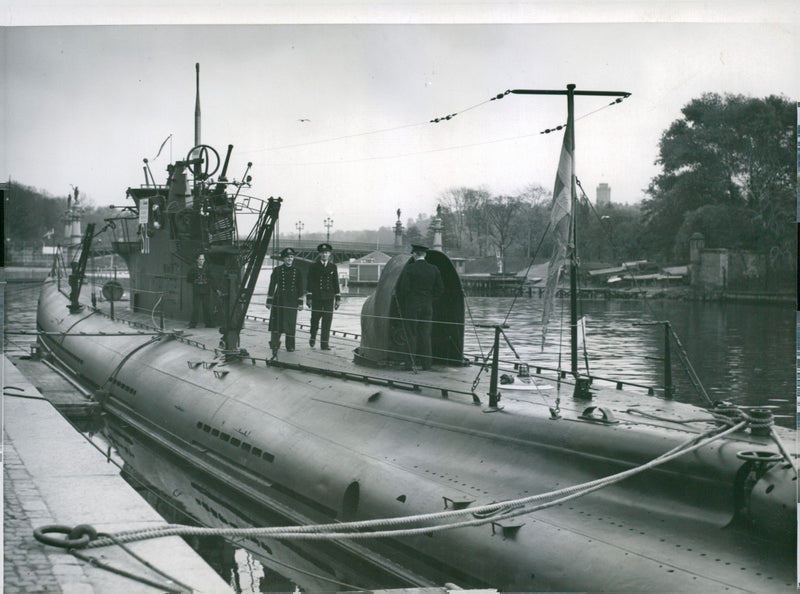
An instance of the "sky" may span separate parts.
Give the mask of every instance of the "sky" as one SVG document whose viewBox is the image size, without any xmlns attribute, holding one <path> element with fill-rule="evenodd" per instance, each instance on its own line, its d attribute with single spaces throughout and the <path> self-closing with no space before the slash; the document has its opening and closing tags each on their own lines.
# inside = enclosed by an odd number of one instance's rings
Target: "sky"
<svg viewBox="0 0 800 594">
<path fill-rule="evenodd" d="M 540 133 L 566 122 L 566 99 L 562 96 L 509 95 L 489 101 L 509 89 L 562 89 L 626 91 L 632 96 L 613 107 L 608 98 L 576 97 L 576 173 L 591 200 L 599 183 L 610 185 L 612 203 L 637 203 L 657 172 L 658 140 L 688 102 L 710 91 L 763 97 L 774 94 L 797 100 L 800 69 L 797 8 L 786 2 L 728 3 L 714 13 L 715 2 L 651 3 L 661 11 L 623 11 L 615 1 L 602 13 L 582 2 L 453 3 L 461 12 L 431 11 L 422 3 L 374 3 L 380 10 L 366 11 L 364 3 L 348 2 L 349 11 L 303 13 L 288 4 L 270 16 L 234 12 L 233 3 L 214 4 L 207 21 L 177 9 L 167 18 L 154 6 L 148 16 L 140 8 L 129 15 L 97 9 L 98 0 L 70 12 L 62 1 L 27 4 L 3 0 L 10 8 L 3 12 L 0 177 L 65 197 L 75 185 L 92 205 L 126 205 L 125 189 L 144 184 L 143 159 L 147 158 L 157 183 L 165 182 L 168 160 L 184 158 L 194 141 L 195 63 L 200 63 L 201 140 L 224 155 L 228 144 L 234 146 L 227 177 L 241 180 L 249 161 L 253 187 L 246 192 L 257 197 L 281 196 L 283 232 L 302 221 L 304 232 L 322 232 L 326 216 L 334 220 L 332 231 L 392 226 L 400 208 L 403 220 L 434 212 L 444 192 L 457 187 L 483 188 L 495 195 L 516 195 L 533 183 L 552 191 L 563 132 Z M 227 8 L 229 24 L 201 24 L 226 21 L 212 11 Z M 430 120 L 451 114 L 453 118 L 433 124 Z"/>
</svg>

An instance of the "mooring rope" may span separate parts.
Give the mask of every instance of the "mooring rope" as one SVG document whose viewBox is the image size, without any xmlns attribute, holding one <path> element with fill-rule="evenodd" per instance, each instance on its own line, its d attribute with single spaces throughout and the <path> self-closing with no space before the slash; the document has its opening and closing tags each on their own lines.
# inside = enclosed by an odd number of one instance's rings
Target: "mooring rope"
<svg viewBox="0 0 800 594">
<path fill-rule="evenodd" d="M 796 476 L 799 476 L 798 471 L 797 465 L 795 465 L 788 451 L 782 441 L 780 437 L 776 431 L 774 426 L 770 426 L 770 436 L 777 446 L 781 453 L 784 457 L 791 465 Z"/>
<path fill-rule="evenodd" d="M 118 546 L 127 552 L 144 565 L 173 583 L 179 585 L 180 587 L 171 586 L 121 568 L 116 567 L 106 562 L 91 556 L 83 554 L 80 550 L 73 548 L 69 550 L 69 553 L 81 560 L 91 565 L 110 572 L 152 587 L 169 594 L 181 594 L 184 592 L 194 593 L 193 588 L 184 584 L 151 564 L 133 552 L 121 543 L 117 542 Z M 105 536 L 112 538 L 110 534 Z"/>
</svg>

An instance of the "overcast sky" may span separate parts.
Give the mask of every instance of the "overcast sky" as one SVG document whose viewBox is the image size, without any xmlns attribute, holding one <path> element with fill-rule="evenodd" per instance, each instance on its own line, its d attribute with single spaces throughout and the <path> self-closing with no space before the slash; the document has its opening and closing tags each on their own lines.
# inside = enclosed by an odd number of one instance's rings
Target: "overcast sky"
<svg viewBox="0 0 800 594">
<path fill-rule="evenodd" d="M 764 3 L 775 8 L 728 24 L 724 10 L 708 22 L 626 22 L 536 22 L 531 14 L 511 24 L 490 23 L 507 13 L 463 13 L 470 24 L 447 24 L 447 18 L 407 12 L 402 20 L 444 24 L 399 24 L 398 12 L 347 19 L 357 24 L 63 26 L 90 20 L 42 18 L 48 3 L 27 20 L 18 9 L 0 32 L 3 63 L 0 175 L 63 197 L 74 184 L 94 205 L 125 204 L 125 188 L 143 184 L 142 159 L 149 158 L 156 181 L 163 182 L 169 157 L 182 159 L 194 141 L 195 62 L 201 64 L 202 141 L 223 153 L 228 144 L 235 145 L 228 176 L 239 179 L 252 160 L 253 196 L 283 196 L 282 228 L 303 220 L 305 232 L 324 231 L 322 220 L 331 215 L 335 229 L 359 229 L 393 225 L 398 207 L 405 218 L 434 212 L 440 193 L 457 186 L 482 187 L 494 194 L 515 194 L 531 183 L 552 190 L 562 133 L 539 134 L 566 121 L 565 97 L 509 95 L 498 101 L 487 101 L 507 89 L 561 89 L 574 82 L 578 89 L 629 91 L 632 97 L 611 107 L 607 98 L 576 97 L 576 172 L 591 199 L 599 182 L 610 184 L 612 202 L 637 202 L 655 173 L 659 137 L 686 104 L 706 92 L 745 94 L 760 97 L 775 94 L 798 99 L 798 27 L 796 9 L 786 12 L 787 2 Z M 288 12 L 283 20 L 306 23 L 315 20 Z M 551 21 L 584 21 L 571 12 Z M 111 19 L 105 22 L 147 22 L 147 18 Z M 453 119 L 432 125 L 429 120 L 455 113 Z M 172 133 L 172 139 L 155 160 L 160 144 Z M 61 26 L 27 26 L 44 22 Z"/>
</svg>

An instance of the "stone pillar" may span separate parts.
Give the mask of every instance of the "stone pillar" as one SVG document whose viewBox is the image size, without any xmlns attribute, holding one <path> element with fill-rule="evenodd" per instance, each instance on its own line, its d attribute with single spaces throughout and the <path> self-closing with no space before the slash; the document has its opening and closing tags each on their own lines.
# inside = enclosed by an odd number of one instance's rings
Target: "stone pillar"
<svg viewBox="0 0 800 594">
<path fill-rule="evenodd" d="M 689 248 L 690 252 L 689 259 L 689 278 L 691 286 L 699 286 L 700 274 L 701 257 L 704 247 L 704 237 L 700 232 L 696 232 L 689 238 Z"/>
<path fill-rule="evenodd" d="M 400 218 L 401 214 L 401 210 L 397 208 L 397 220 L 394 227 L 394 247 L 398 249 L 403 247 L 403 227 Z"/>
<path fill-rule="evenodd" d="M 432 249 L 439 251 L 442 251 L 442 234 L 443 226 L 441 216 L 441 208 L 440 204 L 437 208 L 437 214 L 431 222 L 430 227 L 433 232 L 433 238 Z"/>
<path fill-rule="evenodd" d="M 82 241 L 81 222 L 81 208 L 79 205 L 79 191 L 77 187 L 74 190 L 74 196 L 69 196 L 67 200 L 67 209 L 64 216 L 65 225 L 64 230 L 64 240 L 66 247 L 66 255 L 67 262 L 71 262 L 77 255 Z"/>
</svg>

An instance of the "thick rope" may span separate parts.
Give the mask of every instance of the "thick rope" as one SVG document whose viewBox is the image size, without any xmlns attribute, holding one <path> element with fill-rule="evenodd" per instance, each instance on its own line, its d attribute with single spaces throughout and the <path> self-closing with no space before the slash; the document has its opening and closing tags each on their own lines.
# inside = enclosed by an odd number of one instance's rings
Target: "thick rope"
<svg viewBox="0 0 800 594">
<path fill-rule="evenodd" d="M 76 549 L 70 549 L 69 553 L 81 560 L 88 563 L 93 566 L 152 587 L 168 594 L 180 594 L 185 591 L 194 592 L 191 588 L 182 589 L 169 586 L 162 583 L 120 568 L 115 567 L 94 557 L 87 555 Z"/>
<path fill-rule="evenodd" d="M 770 436 L 776 444 L 784 457 L 791 465 L 794 472 L 796 476 L 800 476 L 798 473 L 798 469 L 784 445 L 781 439 L 773 427 L 770 427 Z"/>
</svg>

